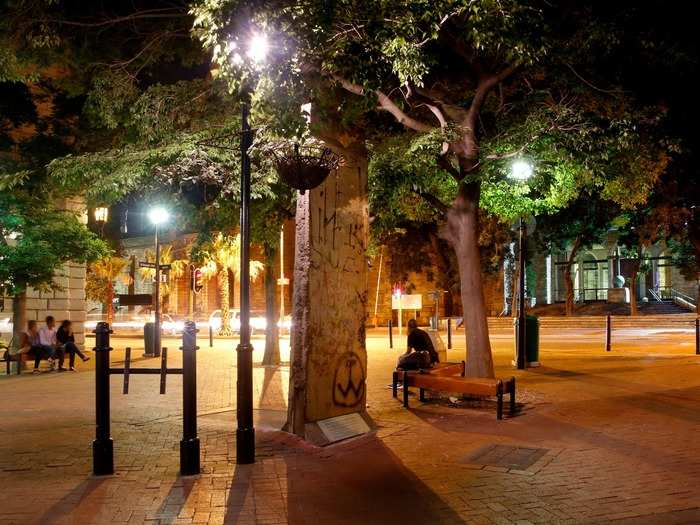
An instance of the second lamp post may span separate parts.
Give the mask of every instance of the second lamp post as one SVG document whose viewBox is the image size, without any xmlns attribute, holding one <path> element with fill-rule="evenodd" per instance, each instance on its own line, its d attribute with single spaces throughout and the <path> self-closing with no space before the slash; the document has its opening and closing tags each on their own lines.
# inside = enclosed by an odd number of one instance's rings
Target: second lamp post
<svg viewBox="0 0 700 525">
<path fill-rule="evenodd" d="M 522 215 L 519 219 L 518 228 L 519 235 L 518 240 L 519 281 L 518 286 L 518 312 L 516 324 L 516 347 L 515 364 L 518 370 L 527 368 L 527 359 L 526 352 L 527 345 L 526 340 L 527 334 L 526 327 L 525 288 L 526 284 L 525 280 L 526 266 L 526 228 Z M 531 165 L 525 161 L 519 160 L 512 165 L 511 173 L 511 177 L 518 181 L 525 182 L 532 176 L 533 172 Z"/>
<path fill-rule="evenodd" d="M 156 207 L 149 212 L 149 219 L 154 224 L 155 230 L 154 238 L 155 246 L 155 323 L 152 352 L 146 349 L 147 354 L 151 354 L 159 357 L 161 349 L 161 326 L 162 322 L 161 315 L 160 287 L 161 283 L 160 245 L 159 238 L 159 225 L 167 221 L 169 217 L 168 211 L 161 207 Z"/>
</svg>

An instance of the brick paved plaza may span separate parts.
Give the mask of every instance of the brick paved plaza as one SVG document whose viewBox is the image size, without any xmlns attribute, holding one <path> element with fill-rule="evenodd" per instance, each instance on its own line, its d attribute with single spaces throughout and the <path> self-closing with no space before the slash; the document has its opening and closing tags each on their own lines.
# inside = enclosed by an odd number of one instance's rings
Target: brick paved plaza
<svg viewBox="0 0 700 525">
<path fill-rule="evenodd" d="M 167 395 L 159 396 L 157 376 L 133 376 L 129 396 L 121 396 L 121 377 L 112 378 L 112 426 L 117 474 L 106 478 L 91 477 L 91 443 L 94 433 L 94 374 L 85 364 L 78 373 L 0 376 L 0 523 L 150 523 L 332 524 L 399 523 L 425 524 L 592 523 L 700 523 L 700 463 L 698 439 L 700 428 L 700 357 L 694 356 L 693 334 L 680 330 L 627 331 L 616 338 L 613 353 L 603 352 L 603 332 L 595 329 L 561 331 L 543 335 L 542 368 L 515 374 L 519 380 L 521 410 L 517 417 L 497 422 L 492 402 L 461 402 L 452 407 L 447 400 L 430 400 L 422 405 L 414 395 L 410 412 L 402 408 L 387 387 L 398 350 L 389 350 L 383 333 L 369 333 L 368 409 L 377 426 L 376 433 L 320 450 L 276 430 L 284 422 L 288 368 L 255 368 L 258 458 L 254 466 L 235 466 L 235 341 L 220 341 L 199 351 L 199 432 L 202 443 L 202 476 L 178 478 L 181 399 L 180 377 L 170 376 Z M 502 329 L 493 335 L 498 376 L 513 376 L 511 332 Z M 137 342 L 113 339 L 112 362 L 123 359 L 123 346 Z M 449 359 L 462 359 L 464 345 L 461 332 Z M 173 365 L 179 361 L 179 352 L 171 350 Z M 255 339 L 257 358 L 264 341 Z"/>
</svg>

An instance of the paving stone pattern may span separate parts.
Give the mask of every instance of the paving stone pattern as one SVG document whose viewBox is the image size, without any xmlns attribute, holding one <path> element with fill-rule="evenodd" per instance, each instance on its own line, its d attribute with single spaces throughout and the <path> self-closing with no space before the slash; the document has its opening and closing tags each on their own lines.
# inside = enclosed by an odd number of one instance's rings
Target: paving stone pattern
<svg viewBox="0 0 700 525">
<path fill-rule="evenodd" d="M 412 410 L 404 410 L 386 386 L 399 349 L 388 350 L 388 341 L 372 331 L 368 340 L 368 410 L 378 427 L 372 434 L 327 448 L 316 448 L 276 429 L 284 423 L 288 368 L 255 367 L 257 463 L 245 466 L 235 465 L 235 341 L 217 342 L 215 349 L 203 348 L 198 355 L 199 434 L 202 444 L 202 475 L 188 478 L 178 477 L 181 401 L 181 378 L 170 375 L 166 395 L 158 395 L 158 376 L 131 376 L 130 395 L 122 396 L 120 377 L 112 377 L 112 426 L 117 474 L 102 479 L 91 476 L 91 444 L 94 434 L 94 377 L 90 360 L 79 372 L 0 377 L 0 524 L 190 524 L 194 523 L 283 524 L 483 524 L 580 523 L 665 524 L 700 523 L 698 432 L 700 428 L 700 358 L 693 355 L 691 332 L 633 332 L 617 341 L 615 352 L 604 353 L 602 331 L 572 332 L 543 335 L 542 368 L 516 373 L 508 366 L 512 355 L 511 334 L 505 331 L 492 334 L 498 375 L 518 377 L 522 406 L 518 416 L 497 421 L 493 401 L 451 403 L 444 399 L 412 400 Z M 114 339 L 113 362 L 123 360 L 123 347 L 136 341 Z M 448 357 L 460 360 L 464 352 L 462 331 Z M 133 366 L 158 366 L 155 360 L 137 359 Z M 171 351 L 171 365 L 179 366 L 180 352 Z"/>
</svg>

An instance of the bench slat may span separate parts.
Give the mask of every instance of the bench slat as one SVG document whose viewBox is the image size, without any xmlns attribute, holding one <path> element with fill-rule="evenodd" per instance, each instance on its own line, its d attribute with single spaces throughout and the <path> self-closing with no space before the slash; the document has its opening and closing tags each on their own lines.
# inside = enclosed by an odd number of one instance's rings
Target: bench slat
<svg viewBox="0 0 700 525">
<path fill-rule="evenodd" d="M 467 394 L 490 396 L 496 395 L 497 391 L 497 380 L 473 380 L 469 378 L 453 377 L 422 375 L 418 375 L 409 378 L 409 386 L 415 386 L 415 387 Z"/>
</svg>

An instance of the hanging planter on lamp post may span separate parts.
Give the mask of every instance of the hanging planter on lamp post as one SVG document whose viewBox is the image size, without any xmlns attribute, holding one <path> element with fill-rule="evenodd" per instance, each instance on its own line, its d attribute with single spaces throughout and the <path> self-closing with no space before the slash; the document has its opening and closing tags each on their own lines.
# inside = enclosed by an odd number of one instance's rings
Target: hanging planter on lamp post
<svg viewBox="0 0 700 525">
<path fill-rule="evenodd" d="M 343 159 L 321 143 L 316 141 L 308 141 L 303 144 L 287 141 L 279 141 L 272 144 L 268 144 L 267 147 L 274 157 L 274 164 L 280 178 L 286 184 L 304 194 L 306 190 L 312 189 L 318 186 L 325 180 L 332 170 L 337 169 Z"/>
</svg>

